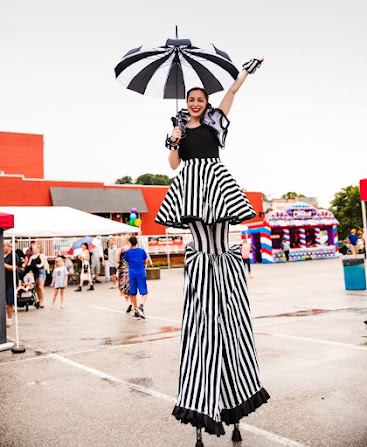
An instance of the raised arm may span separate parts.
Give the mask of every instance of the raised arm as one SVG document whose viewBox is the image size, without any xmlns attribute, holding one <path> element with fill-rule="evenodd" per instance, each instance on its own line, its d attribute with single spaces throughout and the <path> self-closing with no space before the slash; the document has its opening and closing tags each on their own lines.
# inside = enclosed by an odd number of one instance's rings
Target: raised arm
<svg viewBox="0 0 367 447">
<path fill-rule="evenodd" d="M 248 75 L 253 73 L 260 65 L 263 62 L 264 58 L 261 58 L 260 60 L 254 59 L 245 64 L 244 63 L 244 68 L 242 72 L 240 72 L 236 80 L 228 90 L 220 104 L 218 109 L 221 109 L 226 116 L 229 112 L 233 103 L 234 97 L 244 82 Z"/>
</svg>

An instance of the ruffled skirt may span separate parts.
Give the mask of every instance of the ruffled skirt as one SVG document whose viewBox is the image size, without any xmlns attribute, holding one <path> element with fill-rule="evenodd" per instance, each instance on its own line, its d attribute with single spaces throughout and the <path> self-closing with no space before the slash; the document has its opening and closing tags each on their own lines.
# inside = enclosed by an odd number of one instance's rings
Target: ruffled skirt
<svg viewBox="0 0 367 447">
<path fill-rule="evenodd" d="M 195 220 L 200 220 L 207 224 L 213 224 L 220 221 L 229 220 L 232 225 L 257 216 L 255 212 L 243 191 L 226 168 L 221 162 L 219 158 L 208 158 L 206 159 L 193 159 L 186 161 L 183 168 L 173 182 L 164 199 L 156 217 L 155 222 L 163 225 L 184 228 L 188 228 L 188 222 Z"/>
</svg>

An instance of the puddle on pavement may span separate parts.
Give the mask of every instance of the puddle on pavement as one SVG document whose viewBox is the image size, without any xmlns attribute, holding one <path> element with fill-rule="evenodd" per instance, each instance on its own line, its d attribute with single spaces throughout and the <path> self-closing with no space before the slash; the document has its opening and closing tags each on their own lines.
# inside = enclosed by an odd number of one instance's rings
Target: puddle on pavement
<svg viewBox="0 0 367 447">
<path fill-rule="evenodd" d="M 102 377 L 101 380 L 113 386 L 119 385 L 118 384 L 117 382 L 110 379 L 106 377 Z"/>
<path fill-rule="evenodd" d="M 151 387 L 153 384 L 153 379 L 148 377 L 143 377 L 141 378 L 133 378 L 128 380 L 128 382 L 134 385 L 136 385 L 147 388 Z"/>
<path fill-rule="evenodd" d="M 343 309 L 330 310 L 326 309 L 309 309 L 305 310 L 299 310 L 297 311 L 278 314 L 271 315 L 267 315 L 255 317 L 253 319 L 273 318 L 284 317 L 299 317 L 312 316 L 316 315 L 329 313 L 336 312 Z"/>
<path fill-rule="evenodd" d="M 300 310 L 292 312 L 283 313 L 271 315 L 265 315 L 252 318 L 254 319 L 272 318 L 285 317 L 302 317 L 313 316 L 322 314 L 333 313 L 342 311 L 347 312 L 363 313 L 367 311 L 367 308 L 361 308 L 351 307 L 353 308 L 331 309 L 333 310 L 327 309 L 312 309 Z"/>
<path fill-rule="evenodd" d="M 153 342 L 158 340 L 162 340 L 172 338 L 177 338 L 173 335 L 164 337 L 159 337 L 160 335 L 165 334 L 170 334 L 168 333 L 174 334 L 181 331 L 181 327 L 168 326 L 164 326 L 151 333 L 137 334 L 132 334 L 124 336 L 120 339 L 116 338 L 115 339 L 111 338 L 103 338 L 101 344 L 106 346 L 119 345 L 139 344 L 140 343 Z M 158 338 L 152 338 L 156 336 Z"/>
</svg>

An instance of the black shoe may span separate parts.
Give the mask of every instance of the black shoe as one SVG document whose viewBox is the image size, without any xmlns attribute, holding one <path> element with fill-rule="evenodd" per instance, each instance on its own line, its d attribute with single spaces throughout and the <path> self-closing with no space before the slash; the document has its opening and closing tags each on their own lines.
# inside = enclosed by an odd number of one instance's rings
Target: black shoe
<svg viewBox="0 0 367 447">
<path fill-rule="evenodd" d="M 90 285 L 89 289 L 86 290 L 88 291 L 93 291 L 94 289 L 93 285 Z"/>
<path fill-rule="evenodd" d="M 103 283 L 99 280 L 95 280 L 94 283 Z"/>
<path fill-rule="evenodd" d="M 140 304 L 139 308 L 136 309 L 136 310 L 141 318 L 144 319 L 146 319 L 143 308 L 142 304 L 141 306 Z"/>
<path fill-rule="evenodd" d="M 130 304 L 127 308 L 126 313 L 130 313 L 132 309 L 132 305 Z"/>
<path fill-rule="evenodd" d="M 73 291 L 77 292 L 81 292 L 82 290 L 83 289 L 79 286 L 78 288 Z"/>
</svg>

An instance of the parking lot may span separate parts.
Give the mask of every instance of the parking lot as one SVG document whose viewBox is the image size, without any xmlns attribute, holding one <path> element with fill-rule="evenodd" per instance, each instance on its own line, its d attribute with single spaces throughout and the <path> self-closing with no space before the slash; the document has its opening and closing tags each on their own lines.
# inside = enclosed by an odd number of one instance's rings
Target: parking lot
<svg viewBox="0 0 367 447">
<path fill-rule="evenodd" d="M 0 447 L 104 446 L 143 447 L 181 446 L 195 447 L 195 430 L 190 426 L 182 425 L 171 416 L 177 388 L 182 301 L 183 269 L 161 270 L 161 280 L 148 281 L 149 295 L 146 305 L 147 320 L 134 321 L 125 311 L 125 303 L 108 284 L 97 284 L 94 292 L 74 293 L 71 285 L 66 292 L 66 308 L 50 310 L 52 289 L 46 288 L 46 308 L 37 310 L 31 307 L 29 312 L 19 311 L 19 331 L 21 344 L 27 348 L 25 354 L 15 355 L 8 351 L 0 352 L 1 398 Z M 367 447 L 367 400 L 366 381 L 367 359 L 367 291 L 345 291 L 341 259 L 267 265 L 253 265 L 254 279 L 249 280 L 249 292 L 262 381 L 271 397 L 268 403 L 242 421 L 241 426 L 244 447 L 312 446 L 325 447 Z M 204 447 L 231 446 L 231 428 L 227 427 L 226 436 L 219 438 L 204 434 Z M 15 339 L 14 324 L 8 332 L 9 339 Z"/>
</svg>

